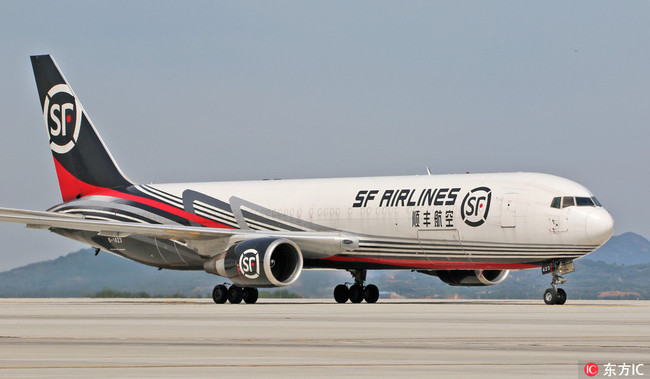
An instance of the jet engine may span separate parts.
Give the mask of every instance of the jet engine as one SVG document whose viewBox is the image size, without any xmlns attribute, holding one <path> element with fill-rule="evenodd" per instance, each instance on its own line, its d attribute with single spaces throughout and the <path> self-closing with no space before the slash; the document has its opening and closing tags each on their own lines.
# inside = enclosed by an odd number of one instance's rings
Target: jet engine
<svg viewBox="0 0 650 379">
<path fill-rule="evenodd" d="M 500 284 L 508 275 L 510 270 L 433 270 L 429 271 L 419 271 L 428 274 L 438 276 L 444 283 L 454 286 L 486 286 Z"/>
<path fill-rule="evenodd" d="M 217 255 L 205 262 L 204 267 L 206 272 L 229 278 L 236 285 L 242 287 L 276 287 L 287 286 L 295 282 L 301 273 L 303 266 L 303 258 L 300 248 L 292 241 L 281 238 L 259 238 L 244 241 L 232 246 L 224 253 Z"/>
</svg>

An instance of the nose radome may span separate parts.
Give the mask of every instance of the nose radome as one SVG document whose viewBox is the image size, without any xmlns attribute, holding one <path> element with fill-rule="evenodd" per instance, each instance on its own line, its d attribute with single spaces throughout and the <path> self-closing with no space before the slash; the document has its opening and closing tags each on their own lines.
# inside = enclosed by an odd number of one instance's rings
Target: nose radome
<svg viewBox="0 0 650 379">
<path fill-rule="evenodd" d="M 614 221 L 610 214 L 604 208 L 596 208 L 586 216 L 586 233 L 589 240 L 593 243 L 600 245 L 604 244 L 612 235 L 614 231 Z"/>
</svg>

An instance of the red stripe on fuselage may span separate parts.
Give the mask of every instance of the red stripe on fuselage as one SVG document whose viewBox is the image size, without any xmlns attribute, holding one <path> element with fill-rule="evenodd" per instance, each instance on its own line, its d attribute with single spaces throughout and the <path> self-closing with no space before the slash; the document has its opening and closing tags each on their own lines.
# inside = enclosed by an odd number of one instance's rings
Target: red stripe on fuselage
<svg viewBox="0 0 650 379">
<path fill-rule="evenodd" d="M 175 215 L 208 227 L 234 229 L 234 228 L 200 216 L 181 210 L 173 206 L 157 201 L 125 193 L 110 189 L 100 189 L 100 190 L 88 195 L 99 196 L 103 196 L 112 197 L 135 202 L 149 206 Z"/>
<path fill-rule="evenodd" d="M 488 270 L 507 269 L 527 269 L 540 267 L 539 265 L 518 263 L 482 262 L 438 261 L 403 259 L 366 258 L 358 257 L 346 257 L 335 256 L 322 259 L 326 260 L 353 263 L 366 263 L 390 266 L 394 267 L 413 268 L 444 270 L 471 270 L 484 269 Z"/>
<path fill-rule="evenodd" d="M 233 229 L 231 227 L 200 216 L 186 212 L 175 207 L 161 202 L 121 192 L 116 190 L 94 186 L 86 183 L 76 178 L 70 173 L 54 158 L 55 166 L 64 203 L 69 202 L 79 197 L 90 196 L 106 196 L 131 201 L 149 206 L 175 215 L 207 227 Z"/>
</svg>

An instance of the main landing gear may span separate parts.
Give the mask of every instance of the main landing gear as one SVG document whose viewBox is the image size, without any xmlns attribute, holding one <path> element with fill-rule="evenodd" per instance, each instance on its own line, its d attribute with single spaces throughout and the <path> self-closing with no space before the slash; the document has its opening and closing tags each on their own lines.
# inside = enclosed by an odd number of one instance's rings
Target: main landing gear
<svg viewBox="0 0 650 379">
<path fill-rule="evenodd" d="M 254 304 L 258 299 L 259 293 L 257 288 L 247 287 L 242 288 L 235 285 L 229 285 L 226 283 L 215 286 L 213 290 L 212 295 L 214 302 L 218 304 L 222 304 L 228 301 L 232 304 L 239 304 L 243 301 L 248 304 Z"/>
<path fill-rule="evenodd" d="M 567 297 L 566 291 L 558 286 L 565 283 L 567 280 L 560 275 L 567 274 L 575 271 L 575 267 L 573 261 L 555 261 L 542 265 L 542 274 L 551 273 L 552 275 L 551 288 L 546 289 L 543 296 L 544 302 L 548 305 L 560 305 L 565 304 Z"/>
<path fill-rule="evenodd" d="M 348 287 L 348 283 L 337 285 L 334 290 L 334 298 L 337 303 L 344 303 L 349 300 L 353 303 L 360 303 L 364 300 L 368 303 L 376 303 L 379 298 L 379 292 L 378 287 L 372 284 L 364 285 L 366 278 L 366 270 L 358 270 L 353 269 L 348 270 L 355 280 L 354 284 Z"/>
</svg>

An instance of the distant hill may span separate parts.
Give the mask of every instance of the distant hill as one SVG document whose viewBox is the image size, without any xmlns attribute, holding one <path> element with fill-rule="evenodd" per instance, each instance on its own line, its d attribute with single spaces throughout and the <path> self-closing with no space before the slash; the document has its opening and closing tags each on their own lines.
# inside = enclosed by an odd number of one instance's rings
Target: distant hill
<svg viewBox="0 0 650 379">
<path fill-rule="evenodd" d="M 84 249 L 53 260 L 39 262 L 0 273 L 0 297 L 76 297 L 91 296 L 104 289 L 126 292 L 145 292 L 153 296 L 179 294 L 191 297 L 208 297 L 215 284 L 224 283 L 225 279 L 199 271 L 184 271 L 162 270 L 140 264 L 103 252 L 95 257 L 93 249 Z M 650 262 L 647 258 L 650 243 L 644 238 L 633 233 L 625 233 L 612 239 L 600 249 L 587 257 L 576 261 L 576 272 L 566 276 L 568 282 L 564 286 L 571 299 L 620 298 L 650 299 Z M 379 286 L 383 296 L 391 295 L 412 298 L 445 298 L 457 296 L 463 298 L 540 298 L 545 288 L 549 287 L 551 277 L 547 275 L 542 276 L 540 270 L 526 270 L 512 273 L 502 284 L 494 286 L 470 288 L 449 286 L 441 282 L 438 278 L 406 270 L 369 271 L 368 281 Z M 340 283 L 351 281 L 351 277 L 347 272 L 339 270 L 305 270 L 298 281 L 288 289 L 305 297 L 330 297 L 334 286 Z"/>
<path fill-rule="evenodd" d="M 650 263 L 650 243 L 646 238 L 634 233 L 626 233 L 612 237 L 608 242 L 599 249 L 584 258 L 607 263 L 612 263 L 624 265 L 643 264 Z"/>
<path fill-rule="evenodd" d="M 160 271 L 156 268 L 139 264 L 105 252 L 95 256 L 93 249 L 84 249 L 55 259 L 31 264 L 0 273 L 0 297 L 72 297 L 89 296 L 105 288 L 109 288 L 120 291 L 146 291 L 153 295 L 181 293 L 191 296 L 207 294 L 220 278 L 201 271 Z"/>
</svg>

